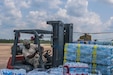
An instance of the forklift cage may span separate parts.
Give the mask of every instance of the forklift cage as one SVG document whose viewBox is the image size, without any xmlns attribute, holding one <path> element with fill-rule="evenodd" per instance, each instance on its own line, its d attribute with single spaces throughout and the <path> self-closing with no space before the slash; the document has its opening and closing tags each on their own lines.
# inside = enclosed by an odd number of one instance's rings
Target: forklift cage
<svg viewBox="0 0 113 75">
<path fill-rule="evenodd" d="M 10 64 L 15 65 L 16 58 L 17 46 L 19 40 L 18 36 L 20 36 L 20 32 L 21 33 L 34 34 L 35 36 L 34 44 L 37 44 L 38 46 L 39 53 L 41 57 L 40 58 L 40 64 L 43 64 L 42 59 L 42 50 L 40 49 L 40 45 L 39 34 L 52 34 L 52 32 L 50 31 L 42 30 L 34 29 L 30 30 L 32 29 L 28 30 L 14 30 L 15 34 L 15 38 L 14 43 L 12 50 L 12 63 Z M 40 66 L 43 67 L 43 65 Z"/>
</svg>

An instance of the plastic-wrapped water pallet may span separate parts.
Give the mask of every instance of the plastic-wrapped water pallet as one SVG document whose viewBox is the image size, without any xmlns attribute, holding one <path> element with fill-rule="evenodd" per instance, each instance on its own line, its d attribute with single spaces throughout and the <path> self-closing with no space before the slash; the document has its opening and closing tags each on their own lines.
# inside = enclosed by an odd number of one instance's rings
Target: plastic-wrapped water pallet
<svg viewBox="0 0 113 75">
<path fill-rule="evenodd" d="M 106 72 L 105 71 L 106 68 L 107 69 L 107 67 L 112 66 L 113 66 L 113 58 L 112 60 L 113 56 L 113 46 L 94 45 L 82 44 L 69 43 L 65 45 L 64 52 L 64 63 L 67 62 L 81 62 L 91 64 L 91 70 L 92 68 L 95 69 L 100 69 L 98 70 L 102 71 L 103 75 L 104 73 L 109 73 L 107 71 L 106 69 Z"/>
<path fill-rule="evenodd" d="M 0 75 L 63 75 L 63 68 L 64 67 L 60 66 L 55 68 L 51 68 L 47 70 L 46 70 L 39 68 L 33 70 L 28 72 L 27 74 L 26 70 L 22 69 L 0 69 Z"/>
<path fill-rule="evenodd" d="M 88 64 L 82 63 L 76 62 L 78 63 L 72 62 L 66 62 L 64 65 L 64 75 L 89 75 L 89 69 Z M 67 72 L 68 72 L 68 73 L 67 74 Z"/>
<path fill-rule="evenodd" d="M 26 70 L 22 69 L 1 69 L 0 71 L 0 75 L 26 75 Z"/>
<path fill-rule="evenodd" d="M 84 44 L 84 43 L 88 44 L 92 44 L 103 45 L 111 45 L 112 47 L 113 43 L 113 42 L 109 41 L 75 41 L 76 44 Z"/>
<path fill-rule="evenodd" d="M 63 67 L 59 67 L 55 68 L 51 68 L 47 70 L 42 70 L 38 68 L 31 71 L 26 74 L 29 75 L 63 75 Z"/>
</svg>

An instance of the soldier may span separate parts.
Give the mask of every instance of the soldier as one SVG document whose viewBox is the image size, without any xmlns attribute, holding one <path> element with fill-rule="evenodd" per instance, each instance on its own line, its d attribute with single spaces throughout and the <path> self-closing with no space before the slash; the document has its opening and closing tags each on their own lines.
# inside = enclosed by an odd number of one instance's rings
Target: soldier
<svg viewBox="0 0 113 75">
<path fill-rule="evenodd" d="M 37 68 L 39 64 L 39 57 L 40 59 L 39 53 L 36 49 L 38 48 L 37 45 L 32 45 L 34 44 L 31 45 L 29 40 L 24 40 L 23 43 L 24 47 L 22 51 L 23 55 L 25 58 L 26 62 L 27 62 L 33 65 L 35 69 L 36 68 Z"/>
</svg>

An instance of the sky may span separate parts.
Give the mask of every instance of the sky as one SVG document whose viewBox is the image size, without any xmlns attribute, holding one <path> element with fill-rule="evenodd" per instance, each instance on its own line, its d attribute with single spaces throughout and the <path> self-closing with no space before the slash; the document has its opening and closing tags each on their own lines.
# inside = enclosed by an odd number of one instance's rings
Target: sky
<svg viewBox="0 0 113 75">
<path fill-rule="evenodd" d="M 113 32 L 113 0 L 0 0 L 0 35 L 0 39 L 12 39 L 14 38 L 14 34 L 13 30 L 18 29 L 42 29 L 51 30 L 50 24 L 49 26 L 48 24 L 47 26 L 46 21 L 55 21 L 59 20 L 63 22 L 64 23 L 73 23 L 73 32 L 83 32 L 87 33 L 104 32 Z M 96 35 L 92 35 L 93 39 L 105 39 L 109 38 L 110 40 L 113 38 L 113 34 L 94 34 Z M 73 34 L 75 39 L 78 39 L 77 35 L 78 36 L 83 35 L 81 34 L 75 33 Z"/>
</svg>

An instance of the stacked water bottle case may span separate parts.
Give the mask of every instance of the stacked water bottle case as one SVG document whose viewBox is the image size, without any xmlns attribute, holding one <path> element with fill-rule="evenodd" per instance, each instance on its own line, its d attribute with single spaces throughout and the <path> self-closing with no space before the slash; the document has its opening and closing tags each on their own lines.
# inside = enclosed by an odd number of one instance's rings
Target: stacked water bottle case
<svg viewBox="0 0 113 75">
<path fill-rule="evenodd" d="M 90 68 L 90 71 L 93 72 L 96 70 L 102 71 L 100 72 L 104 75 L 110 75 L 111 71 L 110 69 L 113 65 L 112 58 L 113 60 L 113 46 L 94 45 L 83 44 L 67 43 L 66 45 L 65 43 L 64 54 L 64 63 L 67 62 L 80 62 L 89 64 Z"/>
</svg>

